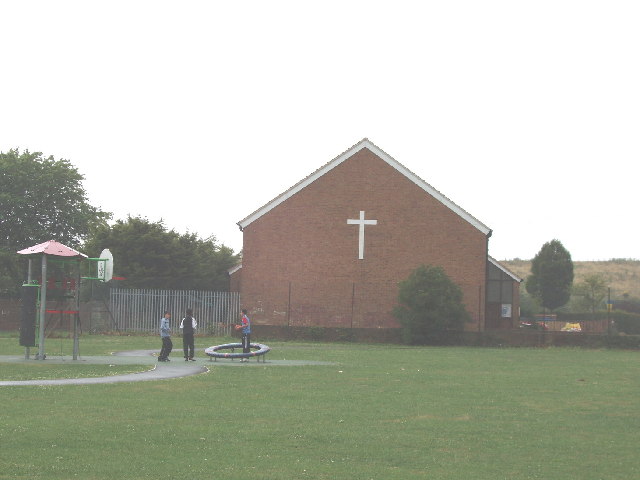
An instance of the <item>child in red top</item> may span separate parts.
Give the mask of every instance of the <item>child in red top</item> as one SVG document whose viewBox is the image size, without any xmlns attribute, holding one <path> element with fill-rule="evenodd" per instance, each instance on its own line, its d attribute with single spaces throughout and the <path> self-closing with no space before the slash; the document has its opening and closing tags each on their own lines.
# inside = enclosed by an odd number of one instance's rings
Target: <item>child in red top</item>
<svg viewBox="0 0 640 480">
<path fill-rule="evenodd" d="M 248 353 L 251 351 L 250 346 L 250 337 L 251 329 L 250 320 L 247 314 L 247 310 L 243 308 L 242 312 L 241 325 L 237 326 L 242 329 L 242 341 L 243 353 Z"/>
</svg>

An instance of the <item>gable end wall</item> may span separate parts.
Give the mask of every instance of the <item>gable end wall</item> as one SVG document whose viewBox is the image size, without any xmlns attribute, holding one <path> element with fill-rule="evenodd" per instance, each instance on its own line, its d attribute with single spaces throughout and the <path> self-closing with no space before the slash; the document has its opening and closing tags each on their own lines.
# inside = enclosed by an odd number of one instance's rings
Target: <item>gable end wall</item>
<svg viewBox="0 0 640 480">
<path fill-rule="evenodd" d="M 308 325 L 379 328 L 398 327 L 391 313 L 397 297 L 397 284 L 421 264 L 442 266 L 450 277 L 462 288 L 466 307 L 475 323 L 467 327 L 474 330 L 483 319 L 487 250 L 487 236 L 367 149 L 363 149 L 244 228 L 242 280 L 242 301 L 256 323 L 297 326 Z M 365 227 L 365 259 L 358 259 L 358 225 L 347 225 L 347 219 L 357 219 L 363 209 L 367 219 L 376 219 L 379 224 Z"/>
</svg>

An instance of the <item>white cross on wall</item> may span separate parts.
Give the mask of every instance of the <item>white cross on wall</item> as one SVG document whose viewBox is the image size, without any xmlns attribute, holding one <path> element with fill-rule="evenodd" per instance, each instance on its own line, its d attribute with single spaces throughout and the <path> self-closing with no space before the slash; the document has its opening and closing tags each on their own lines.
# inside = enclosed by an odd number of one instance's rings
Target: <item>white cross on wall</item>
<svg viewBox="0 0 640 480">
<path fill-rule="evenodd" d="M 355 225 L 359 225 L 359 259 L 364 259 L 364 243 L 365 225 L 377 225 L 377 220 L 365 220 L 365 212 L 360 210 L 360 219 L 348 219 L 346 224 Z"/>
</svg>

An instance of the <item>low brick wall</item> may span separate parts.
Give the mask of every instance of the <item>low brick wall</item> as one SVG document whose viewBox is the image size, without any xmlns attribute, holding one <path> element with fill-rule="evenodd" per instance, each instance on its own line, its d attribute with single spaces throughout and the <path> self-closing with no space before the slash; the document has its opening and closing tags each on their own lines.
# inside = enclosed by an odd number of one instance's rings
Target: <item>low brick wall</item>
<svg viewBox="0 0 640 480">
<path fill-rule="evenodd" d="M 488 347 L 519 347 L 540 348 L 556 346 L 560 348 L 564 346 L 594 348 L 623 348 L 640 349 L 640 336 L 610 336 L 599 334 L 568 332 L 538 331 L 515 330 L 496 330 L 481 332 L 468 332 L 454 333 L 443 339 L 442 344 L 449 345 Z M 344 342 L 393 344 L 403 344 L 401 329 L 363 329 L 311 327 L 296 327 L 261 325 L 254 325 L 252 327 L 252 342 L 262 343 L 271 340 L 294 341 Z M 240 332 L 234 332 L 234 336 L 240 337 Z"/>
<path fill-rule="evenodd" d="M 401 329 L 391 329 L 343 328 L 319 327 L 294 327 L 252 324 L 252 341 L 260 343 L 265 339 L 282 340 L 320 341 L 327 342 L 341 342 L 378 343 L 401 343 Z M 233 336 L 241 336 L 237 331 Z"/>
<path fill-rule="evenodd" d="M 492 347 L 570 347 L 640 349 L 640 335 L 614 335 L 572 332 L 551 331 L 511 330 L 495 330 L 484 332 L 476 333 L 474 338 L 465 334 L 465 344 Z"/>
</svg>

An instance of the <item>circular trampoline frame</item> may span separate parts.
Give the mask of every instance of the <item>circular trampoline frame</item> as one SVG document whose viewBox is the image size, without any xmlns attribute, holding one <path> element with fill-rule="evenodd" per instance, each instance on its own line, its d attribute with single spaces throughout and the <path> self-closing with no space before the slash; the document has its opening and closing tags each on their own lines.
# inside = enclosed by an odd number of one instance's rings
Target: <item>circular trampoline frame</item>
<svg viewBox="0 0 640 480">
<path fill-rule="evenodd" d="M 237 348 L 242 348 L 242 343 L 229 343 L 210 347 L 204 350 L 206 355 L 216 360 L 219 358 L 228 358 L 233 359 L 237 358 L 246 359 L 252 357 L 257 357 L 258 362 L 260 361 L 260 357 L 263 356 L 263 362 L 265 362 L 265 354 L 272 350 L 267 345 L 256 343 L 250 343 L 250 348 L 257 350 L 245 353 L 243 352 L 233 352 Z M 222 352 L 219 350 L 229 350 L 230 348 L 231 352 Z"/>
</svg>

